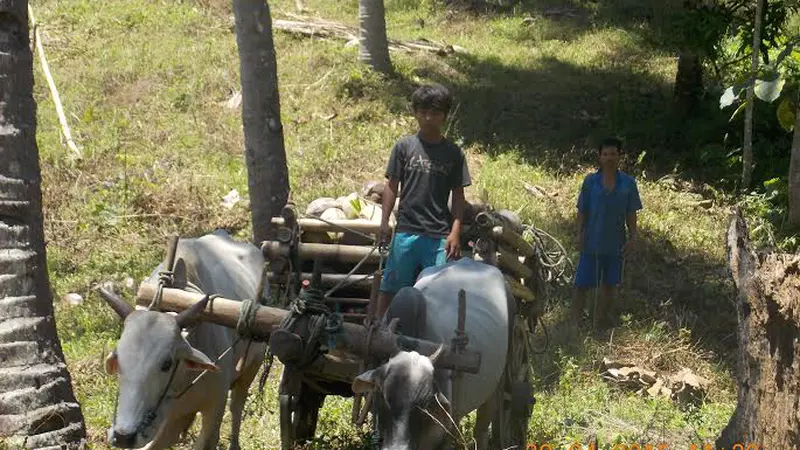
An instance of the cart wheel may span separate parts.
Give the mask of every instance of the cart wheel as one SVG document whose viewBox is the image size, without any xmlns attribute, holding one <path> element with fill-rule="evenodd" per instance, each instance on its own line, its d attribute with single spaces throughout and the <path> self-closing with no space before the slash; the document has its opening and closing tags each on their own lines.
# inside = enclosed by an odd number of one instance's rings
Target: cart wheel
<svg viewBox="0 0 800 450">
<path fill-rule="evenodd" d="M 526 448 L 528 425 L 532 411 L 534 400 L 530 383 L 530 365 L 526 342 L 527 336 L 527 326 L 524 320 L 515 320 L 511 354 L 503 378 L 506 385 L 503 391 L 503 396 L 495 413 L 492 423 L 492 429 L 490 445 L 495 449 L 503 449 L 514 448 L 522 450 Z"/>
<path fill-rule="evenodd" d="M 281 450 L 291 450 L 310 441 L 314 438 L 317 425 L 319 410 L 324 402 L 325 395 L 316 391 L 310 386 L 302 381 L 299 374 L 285 367 L 281 377 L 279 391 L 281 446 Z"/>
</svg>

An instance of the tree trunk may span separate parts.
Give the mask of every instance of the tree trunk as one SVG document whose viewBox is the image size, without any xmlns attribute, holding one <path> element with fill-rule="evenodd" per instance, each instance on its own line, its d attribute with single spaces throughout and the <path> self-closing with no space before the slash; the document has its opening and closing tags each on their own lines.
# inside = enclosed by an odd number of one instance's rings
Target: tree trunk
<svg viewBox="0 0 800 450">
<path fill-rule="evenodd" d="M 789 199 L 789 218 L 788 222 L 791 227 L 800 227 L 800 102 L 796 113 L 793 139 L 791 153 L 788 179 Z"/>
<path fill-rule="evenodd" d="M 698 102 L 703 92 L 703 74 L 702 61 L 700 55 L 694 49 L 686 47 L 679 51 L 677 69 L 673 94 L 673 103 L 678 116 L 682 118 L 687 118 L 691 113 Z M 700 0 L 688 0 L 684 2 L 684 14 L 693 14 L 699 5 Z"/>
<path fill-rule="evenodd" d="M 736 303 L 738 314 L 738 402 L 734 415 L 716 443 L 715 448 L 731 449 L 737 443 L 746 448 L 749 443 L 765 449 L 787 449 L 800 448 L 800 341 L 800 257 L 792 255 L 769 254 L 756 256 L 750 247 L 747 228 L 741 213 L 737 212 L 729 227 L 727 242 L 728 257 L 732 275 L 739 292 Z"/>
<path fill-rule="evenodd" d="M 754 93 L 755 79 L 747 89 L 746 96 L 747 105 L 745 110 L 743 148 L 743 158 L 742 181 L 741 191 L 744 192 L 750 187 L 752 175 L 753 167 L 752 130 L 753 126 L 753 114 L 755 103 Z M 751 76 L 756 77 L 759 61 L 759 54 L 761 39 L 762 20 L 764 4 L 766 0 L 756 0 L 756 7 L 753 40 L 753 52 L 751 58 Z"/>
<path fill-rule="evenodd" d="M 276 57 L 272 35 L 272 22 L 268 4 L 263 0 L 234 0 L 233 5 L 240 63 L 240 73 L 242 88 L 242 113 L 250 204 L 253 226 L 253 239 L 256 244 L 269 239 L 272 228 L 272 218 L 278 215 L 287 202 L 289 194 L 288 173 L 281 120 Z"/>
<path fill-rule="evenodd" d="M 359 41 L 360 45 L 360 61 L 369 65 L 376 71 L 386 74 L 391 74 L 393 71 L 389 54 L 388 41 L 386 29 L 384 4 L 383 0 L 359 0 L 359 7 L 360 31 Z"/>
<path fill-rule="evenodd" d="M 56 331 L 45 251 L 42 208 L 41 176 L 36 138 L 36 107 L 33 97 L 33 74 L 26 1 L 0 2 L 0 439 L 11 448 L 78 448 L 83 446 L 86 434 L 82 412 L 72 390 L 71 380 Z"/>
<path fill-rule="evenodd" d="M 702 62 L 700 56 L 696 53 L 688 50 L 680 53 L 679 56 L 674 88 L 674 104 L 679 117 L 685 118 L 689 116 L 693 111 L 703 93 L 703 75 Z"/>
</svg>

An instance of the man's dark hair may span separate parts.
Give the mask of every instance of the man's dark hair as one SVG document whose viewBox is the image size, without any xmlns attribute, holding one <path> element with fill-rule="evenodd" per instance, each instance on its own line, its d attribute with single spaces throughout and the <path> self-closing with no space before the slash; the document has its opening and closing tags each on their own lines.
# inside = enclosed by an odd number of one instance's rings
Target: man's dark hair
<svg viewBox="0 0 800 450">
<path fill-rule="evenodd" d="M 601 153 L 603 148 L 610 147 L 615 147 L 621 153 L 623 148 L 623 143 L 621 139 L 614 137 L 608 137 L 603 139 L 598 146 L 597 151 L 598 149 L 598 154 Z"/>
<path fill-rule="evenodd" d="M 412 94 L 412 108 L 414 112 L 420 109 L 428 109 L 440 111 L 447 115 L 452 105 L 453 98 L 451 92 L 445 87 L 440 84 L 428 84 L 420 87 Z"/>
</svg>

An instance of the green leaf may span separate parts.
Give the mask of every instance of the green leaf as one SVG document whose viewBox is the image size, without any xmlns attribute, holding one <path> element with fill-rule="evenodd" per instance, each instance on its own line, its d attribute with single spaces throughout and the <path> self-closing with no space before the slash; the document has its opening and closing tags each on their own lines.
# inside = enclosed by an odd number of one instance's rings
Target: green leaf
<svg viewBox="0 0 800 450">
<path fill-rule="evenodd" d="M 773 188 L 777 189 L 781 180 L 778 176 L 768 180 L 763 183 L 764 187 L 768 189 Z"/>
<path fill-rule="evenodd" d="M 640 166 L 647 153 L 647 151 L 643 151 L 638 155 L 636 164 Z"/>
<path fill-rule="evenodd" d="M 795 109 L 793 103 L 790 99 L 787 98 L 782 101 L 777 109 L 777 116 L 779 123 L 784 130 L 790 133 L 794 128 L 796 118 L 795 115 Z"/>
<path fill-rule="evenodd" d="M 734 87 L 728 87 L 720 98 L 720 109 L 723 109 L 731 105 L 735 101 L 738 96 L 739 92 L 734 92 Z"/>
<path fill-rule="evenodd" d="M 362 209 L 362 205 L 360 200 L 359 198 L 355 198 L 350 200 L 350 203 L 356 213 L 356 214 L 360 214 Z"/>
<path fill-rule="evenodd" d="M 770 103 L 778 99 L 785 84 L 785 79 L 779 76 L 770 81 L 764 80 L 757 80 L 754 88 L 754 92 L 757 97 L 763 101 Z"/>
<path fill-rule="evenodd" d="M 730 118 L 729 121 L 733 121 L 734 118 L 742 111 L 746 108 L 749 102 L 744 100 L 734 112 Z"/>
</svg>

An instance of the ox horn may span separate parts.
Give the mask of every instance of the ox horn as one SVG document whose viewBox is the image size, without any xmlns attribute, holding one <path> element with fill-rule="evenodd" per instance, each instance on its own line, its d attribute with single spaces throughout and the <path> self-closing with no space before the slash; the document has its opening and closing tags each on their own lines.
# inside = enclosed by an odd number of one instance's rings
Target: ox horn
<svg viewBox="0 0 800 450">
<path fill-rule="evenodd" d="M 209 300 L 209 296 L 204 296 L 201 300 L 196 303 L 189 308 L 183 311 L 176 316 L 176 320 L 178 327 L 182 329 L 192 324 L 197 318 L 200 314 L 205 308 Z"/>
<path fill-rule="evenodd" d="M 97 289 L 100 295 L 106 302 L 118 315 L 124 321 L 129 314 L 134 311 L 134 308 L 119 297 L 119 296 L 102 286 L 99 286 Z"/>
<path fill-rule="evenodd" d="M 429 357 L 431 363 L 435 365 L 438 359 L 442 356 L 444 349 L 444 344 L 440 344 L 436 351 L 432 354 Z"/>
</svg>

